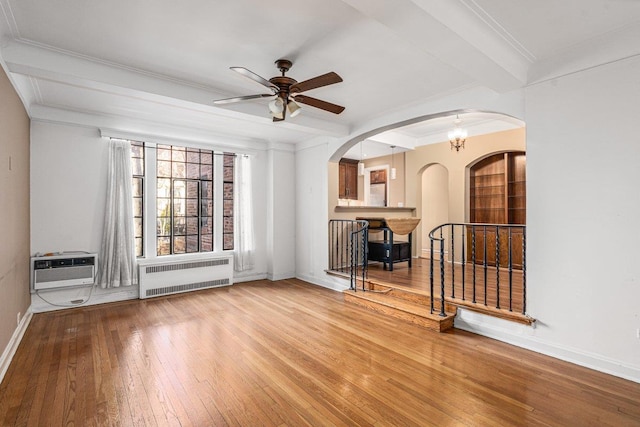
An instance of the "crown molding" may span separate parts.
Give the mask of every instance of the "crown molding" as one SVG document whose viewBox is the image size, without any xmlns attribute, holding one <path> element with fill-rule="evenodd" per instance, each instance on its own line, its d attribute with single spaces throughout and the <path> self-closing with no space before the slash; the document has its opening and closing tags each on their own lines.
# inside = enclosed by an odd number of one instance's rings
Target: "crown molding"
<svg viewBox="0 0 640 427">
<path fill-rule="evenodd" d="M 608 64 L 635 57 L 640 56 L 640 24 L 626 26 L 606 34 L 583 41 L 551 56 L 534 63 L 530 70 L 528 85 L 533 85 L 556 78 L 587 70 L 602 65 Z"/>
</svg>

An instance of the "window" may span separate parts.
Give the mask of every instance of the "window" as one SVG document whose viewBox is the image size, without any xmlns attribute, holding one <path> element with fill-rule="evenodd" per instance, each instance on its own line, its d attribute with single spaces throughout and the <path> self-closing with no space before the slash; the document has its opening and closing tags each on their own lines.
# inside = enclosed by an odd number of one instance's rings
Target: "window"
<svg viewBox="0 0 640 427">
<path fill-rule="evenodd" d="M 196 148 L 131 141 L 133 213 L 136 257 L 142 257 L 154 252 L 157 256 L 227 250 L 234 250 L 234 193 L 235 153 L 222 153 Z"/>
<path fill-rule="evenodd" d="M 235 155 L 231 153 L 225 153 L 223 157 L 223 250 L 234 250 L 234 184 L 234 165 Z"/>
<path fill-rule="evenodd" d="M 131 148 L 132 184 L 133 209 L 135 250 L 136 257 L 142 257 L 144 254 L 143 236 L 144 224 L 144 177 L 145 173 L 144 156 L 144 143 L 131 141 Z"/>
<path fill-rule="evenodd" d="M 157 145 L 157 255 L 163 255 L 213 251 L 213 151 L 173 146 Z"/>
</svg>

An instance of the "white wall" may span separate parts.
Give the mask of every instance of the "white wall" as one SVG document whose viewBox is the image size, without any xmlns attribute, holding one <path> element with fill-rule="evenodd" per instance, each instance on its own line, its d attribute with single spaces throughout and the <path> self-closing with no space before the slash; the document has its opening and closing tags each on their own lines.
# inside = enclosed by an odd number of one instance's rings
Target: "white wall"
<svg viewBox="0 0 640 427">
<path fill-rule="evenodd" d="M 315 284 L 338 290 L 345 290 L 349 285 L 346 281 L 330 276 L 325 273 L 328 264 L 328 177 L 330 149 L 331 139 L 328 138 L 299 148 L 296 153 L 296 277 Z"/>
<path fill-rule="evenodd" d="M 99 252 L 105 201 L 107 164 L 108 155 L 107 146 L 100 137 L 97 129 L 66 126 L 33 121 L 31 128 L 31 253 L 38 253 L 69 251 L 80 251 Z"/>
<path fill-rule="evenodd" d="M 295 191 L 296 187 L 295 174 L 295 154 L 292 147 L 272 146 L 267 150 L 267 172 L 266 177 L 268 197 L 267 208 L 265 218 L 267 222 L 267 252 L 268 256 L 267 277 L 271 280 L 277 280 L 295 277 L 295 204 L 296 196 Z"/>
<path fill-rule="evenodd" d="M 573 350 L 580 361 L 640 381 L 640 291 L 638 263 L 640 250 L 637 221 L 640 216 L 640 144 L 637 127 L 640 110 L 640 58 L 637 57 L 534 85 L 526 90 L 527 154 L 528 282 L 529 312 L 540 321 L 535 336 L 561 353 Z"/>
<path fill-rule="evenodd" d="M 108 156 L 106 140 L 100 137 L 98 129 L 93 128 L 33 121 L 31 127 L 31 253 L 74 251 L 99 252 L 103 226 Z M 266 151 L 252 150 L 256 152 L 253 167 L 256 252 L 255 269 L 236 274 L 236 280 L 265 278 L 267 274 L 266 232 L 268 225 L 262 213 L 266 211 L 267 195 L 266 165 L 267 159 Z M 94 288 L 90 304 L 138 297 L 137 287 L 106 289 Z M 82 288 L 42 293 L 43 297 L 55 304 L 69 304 L 71 300 L 82 299 L 89 295 L 90 288 Z M 54 307 L 37 296 L 32 295 L 32 310 L 37 311 L 49 310 Z M 292 218 L 282 215 L 284 221 L 293 222 Z"/>
<path fill-rule="evenodd" d="M 31 121 L 31 255 L 38 253 L 80 251 L 99 252 L 105 202 L 108 150 L 104 140 L 100 138 L 98 129 L 79 127 Z M 91 297 L 89 304 L 137 297 L 138 290 L 136 286 L 111 290 L 80 288 L 43 292 L 39 296 L 33 293 L 31 309 L 35 312 L 44 311 L 73 305 L 71 301 Z"/>
</svg>

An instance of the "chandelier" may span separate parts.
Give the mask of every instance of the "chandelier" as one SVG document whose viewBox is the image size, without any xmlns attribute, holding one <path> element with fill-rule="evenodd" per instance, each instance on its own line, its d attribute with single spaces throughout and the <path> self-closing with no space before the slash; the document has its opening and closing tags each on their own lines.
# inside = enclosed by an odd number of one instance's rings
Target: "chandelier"
<svg viewBox="0 0 640 427">
<path fill-rule="evenodd" d="M 451 151 L 455 148 L 457 152 L 462 148 L 464 148 L 464 144 L 466 140 L 467 135 L 467 131 L 461 127 L 462 121 L 457 114 L 454 123 L 454 129 L 448 132 L 448 136 L 451 146 Z"/>
</svg>

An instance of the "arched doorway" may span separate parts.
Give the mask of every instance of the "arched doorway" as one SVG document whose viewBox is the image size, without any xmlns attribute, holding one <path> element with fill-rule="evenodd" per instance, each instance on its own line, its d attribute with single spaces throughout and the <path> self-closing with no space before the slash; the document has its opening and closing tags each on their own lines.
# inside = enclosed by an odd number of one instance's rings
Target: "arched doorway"
<svg viewBox="0 0 640 427">
<path fill-rule="evenodd" d="M 422 198 L 421 202 L 422 230 L 427 233 L 438 225 L 445 223 L 449 221 L 449 172 L 447 168 L 441 164 L 433 164 L 426 167 L 422 173 Z M 421 251 L 424 256 L 429 252 L 429 239 L 423 239 Z"/>
</svg>

